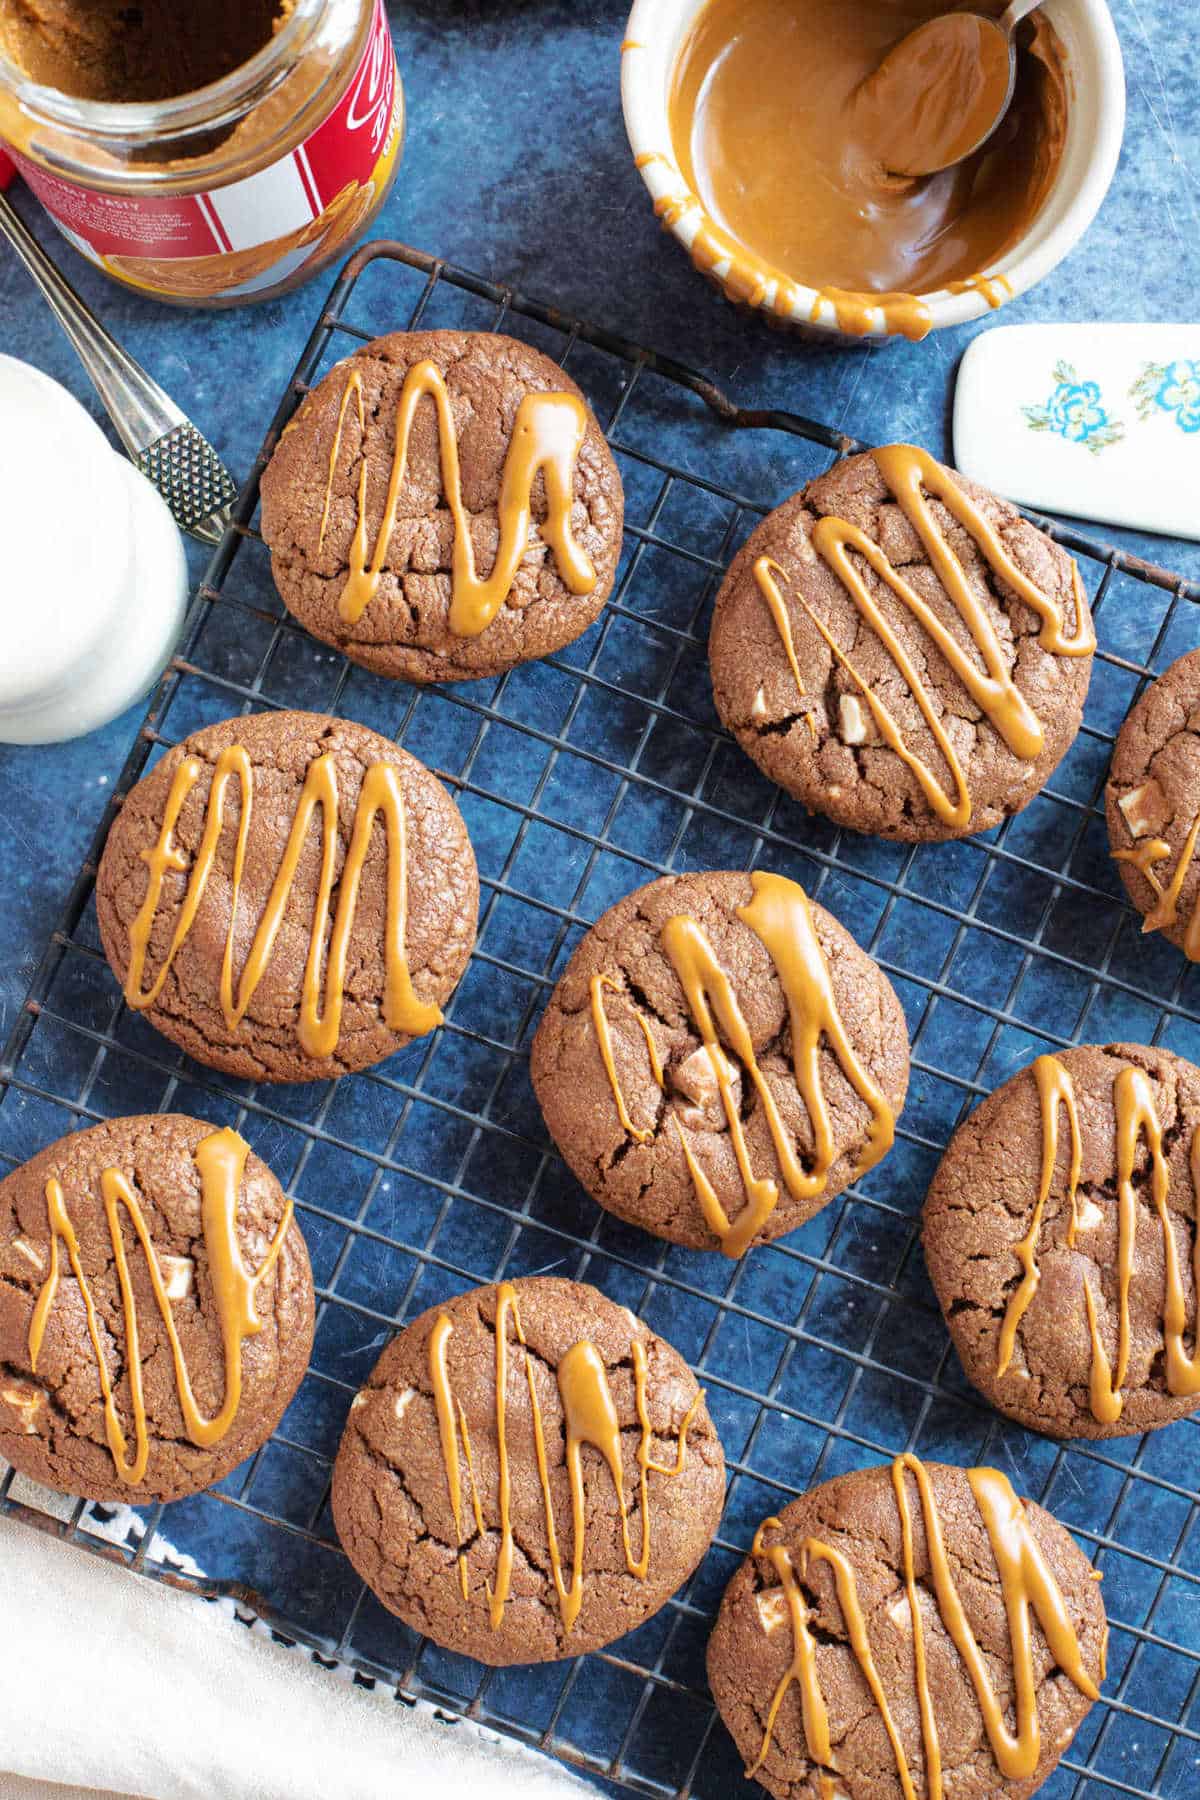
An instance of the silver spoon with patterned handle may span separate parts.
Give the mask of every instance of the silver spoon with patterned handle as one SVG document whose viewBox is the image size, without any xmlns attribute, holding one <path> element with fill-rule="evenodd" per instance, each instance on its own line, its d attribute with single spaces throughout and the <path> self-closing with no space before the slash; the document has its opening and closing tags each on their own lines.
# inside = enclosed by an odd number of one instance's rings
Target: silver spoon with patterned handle
<svg viewBox="0 0 1200 1800">
<path fill-rule="evenodd" d="M 208 545 L 217 546 L 228 527 L 237 486 L 214 449 L 158 384 L 154 382 L 103 327 L 27 229 L 6 197 L 0 192 L 0 232 L 14 248 L 71 341 L 108 412 L 130 458 L 162 496 L 180 528 Z"/>
</svg>

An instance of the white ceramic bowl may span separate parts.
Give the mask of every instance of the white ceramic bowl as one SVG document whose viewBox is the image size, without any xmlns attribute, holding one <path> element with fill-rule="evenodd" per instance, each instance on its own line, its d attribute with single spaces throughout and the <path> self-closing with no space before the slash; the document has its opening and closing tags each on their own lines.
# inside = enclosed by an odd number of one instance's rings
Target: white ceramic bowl
<svg viewBox="0 0 1200 1800">
<path fill-rule="evenodd" d="M 775 323 L 842 338 L 831 304 L 803 283 L 780 283 L 773 272 L 746 251 L 739 256 L 740 269 L 704 250 L 709 216 L 682 179 L 674 154 L 668 116 L 670 84 L 679 49 L 704 0 L 634 0 L 622 52 L 622 100 L 627 131 L 637 164 L 663 223 L 735 303 L 763 309 Z M 1014 298 L 1042 279 L 1075 247 L 1090 225 L 1107 192 L 1119 158 L 1125 119 L 1125 81 L 1119 41 L 1105 0 L 1046 0 L 1044 11 L 1064 45 L 1069 85 L 1067 138 L 1054 186 L 1028 232 L 986 275 L 1003 275 Z M 952 292 L 945 289 L 923 296 L 935 330 L 961 324 L 989 311 L 989 301 L 982 291 Z M 876 339 L 890 334 L 881 313 L 876 311 L 866 335 Z M 746 280 L 747 266 L 762 279 Z"/>
</svg>

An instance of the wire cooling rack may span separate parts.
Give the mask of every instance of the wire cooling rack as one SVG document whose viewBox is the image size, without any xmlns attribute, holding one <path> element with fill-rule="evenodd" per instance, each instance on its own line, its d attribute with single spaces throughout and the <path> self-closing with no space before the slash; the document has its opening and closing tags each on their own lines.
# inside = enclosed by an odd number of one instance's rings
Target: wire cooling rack
<svg viewBox="0 0 1200 1800">
<path fill-rule="evenodd" d="M 1200 1790 L 1200 1425 L 1185 1421 L 1146 1439 L 1063 1447 L 1000 1420 L 964 1383 L 933 1300 L 917 1248 L 921 1198 L 948 1134 L 982 1095 L 1047 1047 L 1119 1039 L 1161 1043 L 1200 1061 L 1200 975 L 1168 946 L 1142 936 L 1118 892 L 1098 805 L 1114 732 L 1144 681 L 1198 641 L 1200 587 L 1050 523 L 1079 560 L 1102 639 L 1082 734 L 1045 794 L 998 830 L 964 843 L 912 848 L 852 836 L 812 819 L 766 782 L 719 730 L 704 663 L 708 610 L 726 563 L 760 515 L 856 444 L 791 413 L 741 411 L 701 377 L 515 293 L 396 244 L 375 244 L 348 263 L 306 348 L 121 776 L 113 804 L 174 740 L 230 713 L 284 706 L 343 713 L 395 738 L 440 772 L 464 808 L 484 884 L 479 944 L 441 1030 L 371 1072 L 331 1084 L 281 1089 L 232 1083 L 191 1063 L 124 1007 L 98 948 L 92 883 L 109 811 L 0 1062 L 0 1160 L 11 1167 L 63 1132 L 114 1114 L 172 1108 L 236 1126 L 289 1187 L 311 1248 L 320 1304 L 311 1371 L 273 1440 L 212 1493 L 133 1516 L 116 1543 L 102 1508 L 48 1520 L 10 1476 L 0 1484 L 0 1507 L 152 1576 L 239 1599 L 278 1631 L 413 1700 L 423 1699 L 540 1747 L 624 1790 L 651 1796 L 723 1796 L 740 1790 L 741 1768 L 707 1696 L 702 1653 L 718 1598 L 760 1519 L 814 1482 L 906 1449 L 959 1463 L 992 1461 L 1067 1523 L 1103 1572 L 1112 1634 L 1108 1688 L 1045 1792 L 1051 1796 L 1192 1800 Z M 655 1619 L 605 1653 L 551 1667 L 491 1671 L 440 1651 L 383 1612 L 338 1551 L 328 1508 L 329 1470 L 349 1401 L 397 1324 L 453 1292 L 506 1275 L 550 1271 L 590 1280 L 665 1334 L 698 1369 L 728 1455 L 730 1495 L 717 1541 L 693 1579 Z M 889 973 L 904 1003 L 914 1047 L 913 1081 L 893 1154 L 798 1233 L 737 1263 L 661 1245 L 594 1208 L 549 1148 L 527 1078 L 527 1044 L 551 985 L 585 927 L 621 894 L 669 869 L 764 865 L 794 876 L 839 916 Z M 380 331 L 419 324 L 515 331 L 568 366 L 603 421 L 626 483 L 626 543 L 617 585 L 601 620 L 568 651 L 494 680 L 426 692 L 361 672 L 298 630 L 281 610 L 254 522 L 258 477 L 297 400 L 336 358 Z M 182 1578 L 164 1539 L 207 1573 Z"/>
</svg>

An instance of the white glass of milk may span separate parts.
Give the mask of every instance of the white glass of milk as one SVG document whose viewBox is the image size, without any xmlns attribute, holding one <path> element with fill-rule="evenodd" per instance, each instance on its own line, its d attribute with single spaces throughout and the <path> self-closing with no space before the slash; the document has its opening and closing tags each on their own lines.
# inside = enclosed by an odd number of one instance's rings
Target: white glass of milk
<svg viewBox="0 0 1200 1800">
<path fill-rule="evenodd" d="M 162 497 L 125 457 L 114 450 L 96 423 L 66 389 L 25 362 L 0 354 L 0 743 L 53 743 L 84 734 L 112 720 L 152 685 L 174 649 L 186 610 L 188 577 L 180 533 Z"/>
</svg>

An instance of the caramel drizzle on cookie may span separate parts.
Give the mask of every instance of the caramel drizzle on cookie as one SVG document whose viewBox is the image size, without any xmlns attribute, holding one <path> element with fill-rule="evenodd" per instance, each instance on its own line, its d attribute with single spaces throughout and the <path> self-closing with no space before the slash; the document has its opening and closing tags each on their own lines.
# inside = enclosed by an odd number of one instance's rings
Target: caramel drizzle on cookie
<svg viewBox="0 0 1200 1800">
<path fill-rule="evenodd" d="M 1131 1347 L 1130 1292 L 1133 1273 L 1139 1208 L 1133 1180 L 1138 1144 L 1144 1138 L 1151 1159 L 1151 1194 L 1162 1231 L 1165 1275 L 1163 1318 L 1167 1391 L 1176 1398 L 1200 1394 L 1200 1329 L 1192 1356 L 1186 1353 L 1187 1301 L 1168 1201 L 1170 1180 L 1152 1082 L 1145 1071 L 1126 1064 L 1115 1078 L 1113 1095 L 1116 1121 L 1118 1228 L 1118 1334 L 1116 1367 L 1112 1366 L 1103 1339 L 1097 1304 L 1089 1275 L 1082 1276 L 1092 1351 L 1089 1386 L 1091 1411 L 1099 1423 L 1115 1424 L 1123 1413 Z M 1043 1138 L 1043 1161 L 1039 1196 L 1029 1231 L 1014 1251 L 1023 1268 L 1023 1280 L 1010 1300 L 1001 1328 L 997 1378 L 1003 1378 L 1009 1367 L 1019 1326 L 1036 1293 L 1040 1278 L 1036 1257 L 1045 1206 L 1052 1186 L 1057 1161 L 1060 1107 L 1066 1111 L 1071 1139 L 1068 1192 L 1071 1214 L 1066 1240 L 1073 1249 L 1079 1228 L 1078 1189 L 1081 1174 L 1082 1144 L 1074 1087 L 1070 1072 L 1053 1056 L 1043 1056 L 1033 1065 L 1040 1098 Z M 1200 1128 L 1191 1138 L 1190 1167 L 1200 1226 Z M 1200 1229 L 1193 1246 L 1193 1282 L 1200 1294 Z"/>
<path fill-rule="evenodd" d="M 457 430 L 446 380 L 435 362 L 423 361 L 409 369 L 397 405 L 394 449 L 382 520 L 372 549 L 368 544 L 368 481 L 371 468 L 364 448 L 360 449 L 356 522 L 349 552 L 349 571 L 338 601 L 340 619 L 355 625 L 377 594 L 394 532 L 397 505 L 406 478 L 413 425 L 420 401 L 427 396 L 436 408 L 443 494 L 454 524 L 449 630 L 457 637 L 477 637 L 490 625 L 510 593 L 520 565 L 531 548 L 533 486 L 539 473 L 544 477 L 548 514 L 539 527 L 541 539 L 551 547 L 560 577 L 570 593 L 583 597 L 593 591 L 598 580 L 593 563 L 574 538 L 571 521 L 576 467 L 588 428 L 588 412 L 577 396 L 566 392 L 529 392 L 520 403 L 503 470 L 498 507 L 499 542 L 490 576 L 477 575 L 470 515 L 464 503 Z M 318 541 L 320 553 L 327 533 L 346 420 L 352 401 L 359 417 L 360 445 L 365 445 L 366 415 L 362 372 L 351 366 L 339 408 Z"/>
<path fill-rule="evenodd" d="M 125 1367 L 128 1375 L 135 1447 L 131 1458 L 105 1356 L 100 1319 L 62 1187 L 57 1178 L 47 1181 L 45 1193 L 51 1238 L 49 1273 L 36 1302 L 28 1334 L 29 1365 L 35 1375 L 60 1283 L 60 1243 L 64 1248 L 84 1309 L 104 1404 L 105 1434 L 118 1481 L 136 1487 L 145 1477 L 150 1453 L 137 1305 L 121 1226 L 120 1209 L 124 1207 L 144 1255 L 153 1295 L 170 1345 L 184 1430 L 191 1444 L 208 1450 L 227 1437 L 240 1407 L 242 1392 L 242 1343 L 263 1329 L 256 1305 L 259 1290 L 276 1265 L 293 1216 L 292 1201 L 287 1201 L 279 1226 L 257 1271 L 251 1275 L 244 1263 L 236 1229 L 237 1208 L 249 1147 L 237 1133 L 225 1128 L 202 1139 L 193 1155 L 201 1180 L 201 1222 L 212 1294 L 221 1335 L 224 1363 L 224 1400 L 219 1412 L 207 1418 L 197 1405 L 162 1269 L 141 1204 L 127 1175 L 110 1167 L 101 1173 L 101 1192 L 123 1308 L 125 1332 Z"/>
<path fill-rule="evenodd" d="M 552 1576 L 564 1631 L 571 1632 L 583 1604 L 586 1504 L 583 1447 L 590 1446 L 608 1467 L 617 1497 L 626 1569 L 636 1580 L 645 1581 L 649 1573 L 652 1531 L 649 1479 L 651 1472 L 672 1480 L 683 1472 L 688 1430 L 704 1396 L 698 1391 L 679 1426 L 674 1464 L 656 1462 L 652 1453 L 653 1431 L 647 1405 L 647 1362 L 645 1344 L 636 1336 L 631 1342 L 636 1408 L 640 1432 L 637 1454 L 639 1498 L 642 1526 L 640 1555 L 633 1554 L 624 1484 L 620 1422 L 602 1355 L 594 1344 L 584 1338 L 570 1347 L 557 1366 L 556 1377 L 563 1415 L 566 1465 L 572 1504 L 572 1556 L 570 1581 L 566 1579 L 555 1519 L 542 1410 L 537 1391 L 533 1359 L 527 1347 L 515 1287 L 506 1281 L 497 1288 L 495 1327 L 495 1406 L 498 1460 L 498 1502 L 500 1537 L 494 1583 L 485 1583 L 492 1631 L 500 1628 L 511 1587 L 515 1544 L 511 1513 L 512 1479 L 508 1421 L 509 1322 L 524 1365 Z M 476 1537 L 484 1535 L 485 1525 L 465 1413 L 452 1387 L 446 1351 L 454 1329 L 450 1316 L 441 1312 L 435 1322 L 429 1345 L 430 1372 L 449 1496 L 455 1524 L 460 1589 L 465 1602 L 469 1596 L 460 1443 L 470 1485 Z"/>
<path fill-rule="evenodd" d="M 966 830 L 974 810 L 963 766 L 918 669 L 875 598 L 850 552 L 856 553 L 920 624 L 941 656 L 1015 757 L 1035 762 L 1044 749 L 1044 731 L 1039 718 L 1012 678 L 1001 644 L 985 606 L 931 511 L 927 495 L 934 494 L 969 535 L 994 573 L 1042 620 L 1037 642 L 1048 652 L 1068 657 L 1090 656 L 1096 647 L 1077 566 L 1072 564 L 1076 618 L 1075 635 L 1066 637 L 1064 610 L 1017 567 L 994 527 L 953 477 L 925 452 L 908 444 L 877 449 L 872 456 L 891 494 L 920 539 L 931 566 L 969 634 L 974 655 L 952 633 L 935 610 L 861 529 L 833 515 L 818 520 L 811 533 L 811 545 L 842 585 L 862 618 L 875 632 L 911 693 L 951 778 L 953 792 L 948 792 L 926 760 L 908 744 L 898 722 L 806 599 L 792 586 L 793 598 L 863 696 L 883 740 L 912 773 L 936 817 L 954 830 Z M 780 565 L 764 555 L 754 565 L 755 580 L 771 612 L 800 693 L 804 694 L 788 611 L 778 581 L 788 579 Z"/>
<path fill-rule="evenodd" d="M 235 744 L 222 751 L 213 770 L 201 843 L 192 868 L 170 946 L 155 978 L 144 987 L 146 959 L 167 872 L 184 873 L 189 860 L 175 845 L 174 832 L 186 800 L 208 766 L 199 757 L 187 756 L 174 772 L 156 844 L 140 853 L 150 872 L 143 904 L 130 929 L 130 962 L 123 996 L 133 1010 L 146 1010 L 158 1000 L 175 959 L 195 923 L 219 851 L 229 784 L 239 782 L 241 801 L 230 887 L 230 913 L 219 984 L 220 1011 L 230 1032 L 240 1026 L 270 962 L 315 812 L 320 808 L 322 860 L 303 981 L 297 1036 L 303 1051 L 314 1059 L 332 1057 L 339 1042 L 347 966 L 362 874 L 370 849 L 376 816 L 384 818 L 387 848 L 384 1021 L 390 1029 L 417 1038 L 441 1022 L 440 1008 L 416 998 L 406 957 L 407 889 L 406 816 L 399 772 L 389 763 L 375 763 L 364 774 L 342 870 L 323 982 L 322 969 L 337 862 L 339 793 L 336 759 L 328 752 L 309 764 L 283 856 L 236 988 L 233 971 L 239 906 L 254 808 L 254 771 L 245 747 Z"/>
<path fill-rule="evenodd" d="M 1099 1688 L 1086 1669 L 1079 1640 L 1055 1576 L 1031 1528 L 1026 1511 L 1003 1473 L 982 1467 L 966 1472 L 987 1533 L 999 1575 L 1009 1626 L 1015 1692 L 1016 1732 L 1012 1732 L 956 1586 L 929 1473 L 917 1457 L 907 1452 L 894 1460 L 891 1473 L 903 1540 L 905 1588 L 913 1632 L 915 1676 L 928 1800 L 943 1800 L 942 1762 L 915 1562 L 912 1514 L 905 1475 L 914 1477 L 921 1507 L 930 1572 L 939 1613 L 972 1682 L 995 1763 L 1009 1782 L 1027 1781 L 1037 1769 L 1042 1750 L 1030 1612 L 1035 1615 L 1055 1664 L 1089 1700 L 1099 1699 Z M 779 1711 L 791 1686 L 799 1687 L 805 1743 L 810 1760 L 837 1773 L 837 1761 L 817 1665 L 817 1644 L 809 1625 L 815 1613 L 801 1590 L 813 1563 L 828 1563 L 850 1646 L 882 1720 L 892 1750 L 904 1800 L 920 1800 L 902 1740 L 871 1650 L 868 1622 L 860 1600 L 853 1566 L 843 1552 L 811 1536 L 800 1547 L 798 1567 L 785 1543 L 767 1543 L 767 1533 L 782 1530 L 780 1519 L 768 1518 L 756 1533 L 751 1554 L 768 1562 L 778 1578 L 791 1626 L 793 1659 L 775 1689 L 758 1758 L 747 1772 L 752 1778 L 764 1765 L 771 1749 Z"/>
<path fill-rule="evenodd" d="M 1170 882 L 1165 888 L 1154 867 L 1171 856 L 1171 845 L 1160 837 L 1148 838 L 1127 849 L 1113 851 L 1114 860 L 1135 867 L 1157 895 L 1157 903 L 1144 917 L 1141 928 L 1144 935 L 1177 925 L 1180 897 L 1200 839 L 1200 813 L 1190 827 Z M 1189 918 L 1183 949 L 1189 961 L 1200 961 L 1200 905 L 1195 905 Z"/>
<path fill-rule="evenodd" d="M 721 1044 L 731 1047 L 755 1088 L 788 1192 L 801 1203 L 823 1193 L 837 1152 L 820 1073 L 821 1044 L 827 1040 L 844 1074 L 872 1115 L 854 1178 L 858 1179 L 885 1157 L 894 1140 L 895 1116 L 880 1088 L 856 1054 L 838 1009 L 829 967 L 818 940 L 808 897 L 799 885 L 774 873 L 752 873 L 753 899 L 736 912 L 766 947 L 782 985 L 789 1012 L 794 1079 L 810 1118 L 814 1140 L 813 1167 L 805 1170 L 754 1050 L 752 1035 L 730 980 L 698 922 L 684 914 L 665 922 L 659 940 L 680 982 L 715 1078 L 743 1186 L 745 1206 L 730 1220 L 676 1113 L 671 1115 L 703 1215 L 725 1255 L 739 1259 L 762 1229 L 779 1202 L 779 1183 L 754 1172 L 729 1063 Z M 639 1143 L 649 1142 L 655 1131 L 634 1126 L 619 1083 L 601 989 L 618 986 L 606 977 L 596 977 L 591 986 L 593 1016 L 599 1045 L 621 1125 Z M 633 1008 L 651 1047 L 654 1041 L 647 1021 Z M 661 1062 L 654 1073 L 662 1088 Z"/>
</svg>

